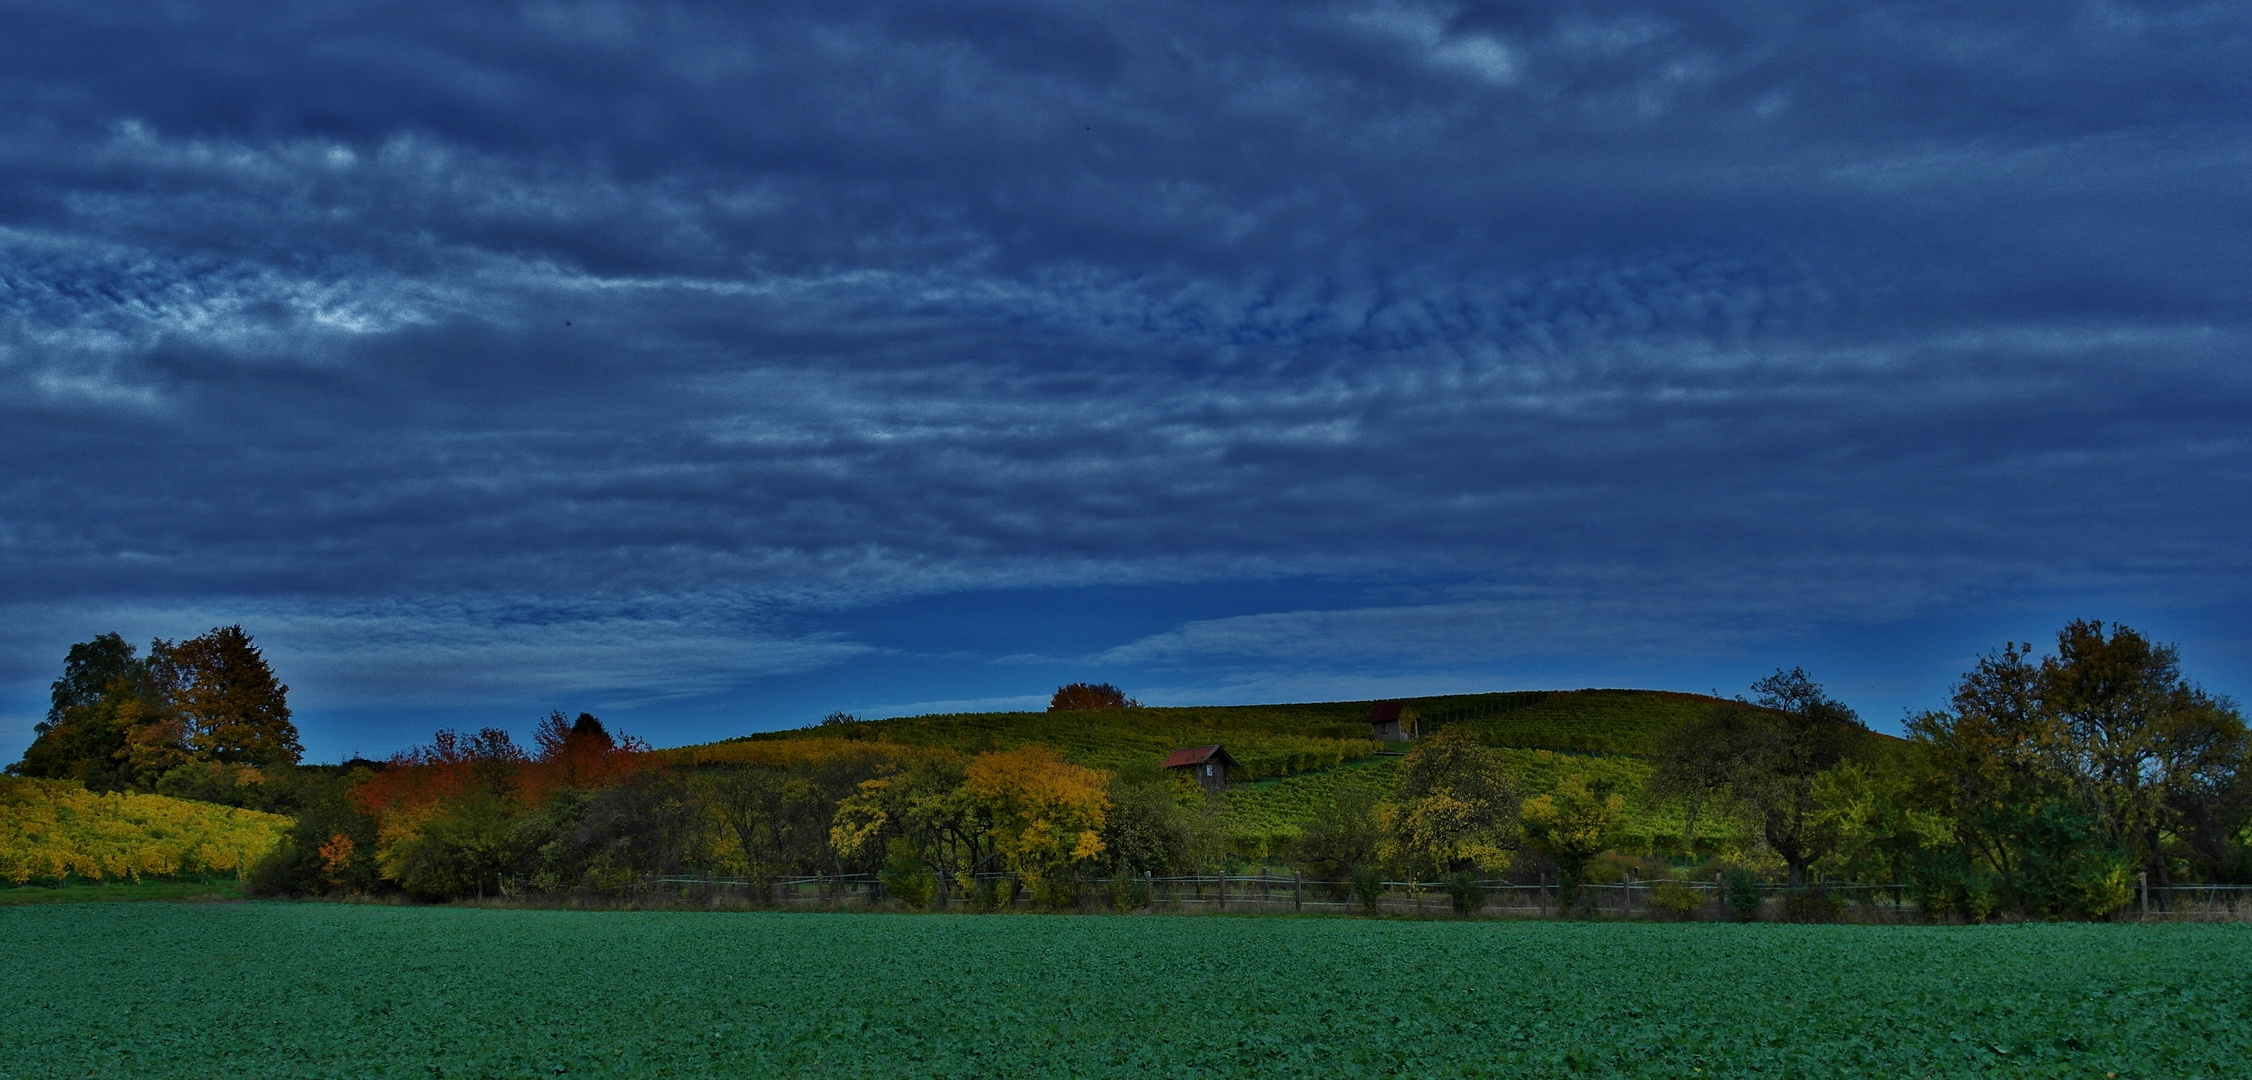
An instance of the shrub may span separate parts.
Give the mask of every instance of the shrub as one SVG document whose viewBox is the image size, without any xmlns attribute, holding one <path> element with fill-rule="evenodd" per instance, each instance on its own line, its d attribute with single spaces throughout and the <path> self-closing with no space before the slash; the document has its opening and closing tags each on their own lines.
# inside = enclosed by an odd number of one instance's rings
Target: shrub
<svg viewBox="0 0 2252 1080">
<path fill-rule="evenodd" d="M 1919 853 L 1908 862 L 1909 895 L 1927 919 L 1937 921 L 1954 914 L 1974 922 L 1983 922 L 2000 908 L 2001 881 L 1959 849 L 1943 848 Z"/>
<path fill-rule="evenodd" d="M 1110 878 L 1107 883 L 1107 892 L 1111 905 L 1116 912 L 1125 913 L 1146 907 L 1148 903 L 1148 891 L 1146 881 L 1141 877 L 1128 873 L 1121 873 Z"/>
<path fill-rule="evenodd" d="M 887 858 L 879 879 L 888 895 L 913 908 L 927 907 L 936 895 L 937 878 L 915 846 L 904 837 L 894 837 L 887 847 Z"/>
<path fill-rule="evenodd" d="M 1667 878 L 1657 880 L 1651 887 L 1649 902 L 1653 908 L 1677 918 L 1687 918 L 1695 914 L 1703 905 L 1705 899 L 1701 891 L 1682 880 Z"/>
<path fill-rule="evenodd" d="M 1384 891 L 1382 871 L 1372 864 L 1353 867 L 1350 873 L 1350 885 L 1353 895 L 1360 900 L 1364 913 L 1375 914 Z"/>
<path fill-rule="evenodd" d="M 440 807 L 413 830 L 385 840 L 378 855 L 381 871 L 412 895 L 431 900 L 447 900 L 498 891 L 499 875 L 509 866 L 510 841 L 514 823 L 505 805 L 490 797 L 476 797 Z M 589 880 L 596 875 L 590 867 Z"/>
<path fill-rule="evenodd" d="M 1788 921 L 1802 923 L 1835 922 L 1841 913 L 1841 905 L 1821 884 L 1797 889 L 1786 896 L 1784 902 L 1784 914 Z"/>
<path fill-rule="evenodd" d="M 1467 916 L 1473 914 L 1484 906 L 1485 894 L 1475 874 L 1469 871 L 1456 871 L 1445 876 L 1443 886 L 1449 897 L 1457 914 Z"/>
<path fill-rule="evenodd" d="M 1757 919 L 1761 907 L 1762 895 L 1758 875 L 1747 869 L 1738 868 L 1726 871 L 1722 876 L 1721 887 L 1723 901 L 1731 913 L 1739 920 L 1748 921 Z"/>
</svg>

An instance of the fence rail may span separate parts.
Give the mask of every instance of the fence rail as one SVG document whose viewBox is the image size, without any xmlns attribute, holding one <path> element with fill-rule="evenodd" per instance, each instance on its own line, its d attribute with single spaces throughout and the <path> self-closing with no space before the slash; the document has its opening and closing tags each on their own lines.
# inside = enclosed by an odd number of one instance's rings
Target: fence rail
<svg viewBox="0 0 2252 1080">
<path fill-rule="evenodd" d="M 1545 918 L 1560 915 L 1561 887 L 1546 881 L 1478 880 L 1470 893 L 1458 899 L 1444 881 L 1386 880 L 1357 895 L 1352 882 L 1270 874 L 1146 876 L 1076 877 L 1060 898 L 1051 892 L 1048 904 L 1070 910 L 1113 911 L 1437 915 L 1459 912 L 1490 918 Z M 904 906 L 889 896 L 879 874 L 835 874 L 757 880 L 712 876 L 654 876 L 613 888 L 539 892 L 519 880 L 502 882 L 504 896 L 521 900 L 605 904 L 862 910 Z M 1923 917 L 1909 885 L 1821 882 L 1798 887 L 1766 882 L 1758 885 L 1760 917 L 1783 917 L 1797 910 L 1820 911 L 1817 916 L 1868 922 L 1916 922 Z M 1656 880 L 1580 885 L 1570 915 L 1614 919 L 1712 919 L 1738 915 L 1715 881 L 1674 881 L 1670 889 L 1678 899 L 1684 889 L 1693 903 L 1657 904 Z M 2139 886 L 2136 894 L 2115 918 L 2128 921 L 2252 921 L 2252 885 Z M 1031 909 L 1043 906 L 1009 874 L 982 873 L 972 876 L 967 891 L 957 879 L 941 878 L 929 908 L 956 911 Z M 1793 909 L 1793 896 L 1819 896 L 1815 908 Z"/>
</svg>

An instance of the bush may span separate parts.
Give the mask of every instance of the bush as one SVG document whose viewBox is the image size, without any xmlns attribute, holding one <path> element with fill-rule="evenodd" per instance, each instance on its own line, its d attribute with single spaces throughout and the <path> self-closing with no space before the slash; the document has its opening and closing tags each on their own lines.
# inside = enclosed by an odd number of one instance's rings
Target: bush
<svg viewBox="0 0 2252 1080">
<path fill-rule="evenodd" d="M 1485 894 L 1475 874 L 1469 871 L 1457 871 L 1446 875 L 1443 884 L 1457 914 L 1467 916 L 1475 913 L 1484 906 Z"/>
<path fill-rule="evenodd" d="M 1107 883 L 1107 893 L 1113 909 L 1121 914 L 1146 907 L 1148 903 L 1148 890 L 1146 881 L 1141 877 L 1131 874 L 1121 874 L 1111 877 Z"/>
<path fill-rule="evenodd" d="M 1723 902 L 1734 917 L 1744 921 L 1757 920 L 1760 911 L 1762 896 L 1759 877 L 1750 870 L 1738 868 L 1726 871 L 1722 876 L 1721 887 Z"/>
<path fill-rule="evenodd" d="M 886 863 L 879 876 L 886 894 L 913 908 L 927 907 L 936 895 L 937 878 L 912 843 L 903 837 L 894 837 L 888 846 Z"/>
<path fill-rule="evenodd" d="M 511 841 L 515 823 L 506 806 L 491 797 L 477 797 L 440 807 L 420 828 L 387 844 L 381 854 L 382 871 L 409 893 L 424 899 L 444 900 L 498 892 L 500 874 L 510 866 Z"/>
<path fill-rule="evenodd" d="M 1800 923 L 1835 922 L 1841 913 L 1841 904 L 1820 884 L 1799 889 L 1786 896 L 1784 902 L 1784 914 L 1788 921 Z"/>
<path fill-rule="evenodd" d="M 169 797 L 253 809 L 266 809 L 265 779 L 258 769 L 248 765 L 234 765 L 211 761 L 190 761 L 173 767 L 156 780 L 156 793 Z"/>
<path fill-rule="evenodd" d="M 1973 922 L 1983 922 L 2000 908 L 2000 880 L 1960 850 L 1943 848 L 1919 853 L 1908 861 L 1910 896 L 1927 920 L 1938 921 L 1955 914 Z"/>
<path fill-rule="evenodd" d="M 1687 918 L 1693 916 L 1704 904 L 1704 897 L 1701 891 L 1682 880 L 1668 878 L 1655 881 L 1650 890 L 1649 904 L 1654 908 L 1677 918 Z"/>
<path fill-rule="evenodd" d="M 1382 870 L 1372 865 L 1355 866 L 1349 874 L 1352 894 L 1360 900 L 1364 913 L 1375 914 L 1378 910 L 1378 906 L 1384 890 Z"/>
</svg>

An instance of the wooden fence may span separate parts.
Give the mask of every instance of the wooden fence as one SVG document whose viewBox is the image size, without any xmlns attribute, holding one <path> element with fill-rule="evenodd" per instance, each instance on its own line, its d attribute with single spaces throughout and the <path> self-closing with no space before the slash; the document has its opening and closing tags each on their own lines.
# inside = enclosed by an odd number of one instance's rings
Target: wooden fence
<svg viewBox="0 0 2252 1080">
<path fill-rule="evenodd" d="M 1443 881 L 1382 881 L 1371 898 L 1354 894 L 1350 882 L 1271 874 L 1226 875 L 1078 877 L 1069 910 L 1179 913 L 1456 915 L 1456 899 Z M 618 906 L 674 906 L 822 910 L 899 909 L 876 874 L 843 874 L 748 880 L 711 876 L 651 876 L 621 888 L 532 895 L 518 883 L 502 891 L 512 899 Z M 1829 917 L 1858 922 L 1915 922 L 1922 917 L 1907 885 L 1823 883 L 1796 888 L 1774 883 L 1759 884 L 1762 918 L 1784 918 L 1792 895 L 1820 895 Z M 1576 917 L 1618 919 L 1720 919 L 1734 917 L 1717 882 L 1680 882 L 1696 899 L 1686 912 L 1654 903 L 1655 881 L 1580 885 L 1572 913 Z M 2139 881 L 2135 895 L 2116 921 L 2252 921 L 2252 885 L 2149 886 Z M 1550 918 L 1558 916 L 1559 887 L 1553 883 L 1480 880 L 1468 901 L 1473 915 L 1486 918 Z M 1041 906 L 1006 874 L 976 874 L 974 891 L 965 892 L 953 879 L 942 880 L 929 908 L 949 911 L 1034 910 Z"/>
</svg>

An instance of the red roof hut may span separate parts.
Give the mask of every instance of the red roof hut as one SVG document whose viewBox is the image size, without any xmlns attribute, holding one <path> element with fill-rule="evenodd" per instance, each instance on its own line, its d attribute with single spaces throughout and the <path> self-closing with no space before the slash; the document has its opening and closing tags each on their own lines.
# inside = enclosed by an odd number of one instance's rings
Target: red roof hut
<svg viewBox="0 0 2252 1080">
<path fill-rule="evenodd" d="M 1205 789 L 1215 791 L 1225 788 L 1230 770 L 1236 767 L 1236 763 L 1220 745 L 1209 745 L 1175 751 L 1164 760 L 1163 766 L 1168 769 L 1193 769 L 1192 774 Z"/>
<path fill-rule="evenodd" d="M 1385 742 L 1407 742 L 1414 738 L 1417 733 L 1416 715 L 1403 701 L 1378 702 L 1369 718 L 1372 728 L 1372 738 Z"/>
</svg>

